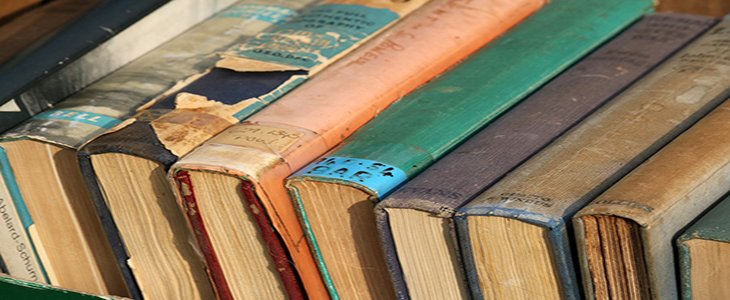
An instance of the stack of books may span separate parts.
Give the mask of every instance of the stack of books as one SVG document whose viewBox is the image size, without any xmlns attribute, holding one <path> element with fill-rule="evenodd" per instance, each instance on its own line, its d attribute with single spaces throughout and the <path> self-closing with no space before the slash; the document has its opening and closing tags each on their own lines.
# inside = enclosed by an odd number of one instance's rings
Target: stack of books
<svg viewBox="0 0 730 300">
<path fill-rule="evenodd" d="M 49 0 L 12 0 L 0 4 L 0 230 L 0 299 L 399 299 L 730 299 L 730 126 L 730 18 L 716 17 L 730 8 L 716 0 L 692 6 L 706 8 L 703 14 L 655 11 L 691 5 L 690 1 L 655 5 L 652 0 L 237 0 Z"/>
</svg>

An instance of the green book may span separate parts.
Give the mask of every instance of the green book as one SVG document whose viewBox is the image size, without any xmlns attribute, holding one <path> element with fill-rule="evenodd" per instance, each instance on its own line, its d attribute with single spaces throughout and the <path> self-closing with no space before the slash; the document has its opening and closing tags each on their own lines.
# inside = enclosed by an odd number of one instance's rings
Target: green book
<svg viewBox="0 0 730 300">
<path fill-rule="evenodd" d="M 103 300 L 122 299 L 121 297 L 109 296 L 98 296 L 81 293 L 58 288 L 36 282 L 32 282 L 10 277 L 0 276 L 0 299 L 32 299 L 55 300 Z"/>
<path fill-rule="evenodd" d="M 730 293 L 730 240 L 730 197 L 726 197 L 682 233 L 677 240 L 681 294 L 683 299 L 730 299 Z"/>
<path fill-rule="evenodd" d="M 364 282 L 371 286 L 381 286 L 389 277 L 379 242 L 373 210 L 375 203 L 404 182 L 418 173 L 502 113 L 651 9 L 651 1 L 622 0 L 618 1 L 582 0 L 556 0 L 493 43 L 489 45 L 451 71 L 396 103 L 326 156 L 304 168 L 287 180 L 287 186 L 297 206 L 320 269 L 333 297 L 337 298 L 338 292 Z"/>
</svg>

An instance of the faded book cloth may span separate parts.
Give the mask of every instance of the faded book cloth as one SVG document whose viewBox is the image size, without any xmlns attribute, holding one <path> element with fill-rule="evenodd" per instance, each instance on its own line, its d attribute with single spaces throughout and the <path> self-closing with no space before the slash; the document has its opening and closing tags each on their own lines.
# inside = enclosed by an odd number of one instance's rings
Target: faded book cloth
<svg viewBox="0 0 730 300">
<path fill-rule="evenodd" d="M 396 103 L 333 150 L 287 179 L 287 185 L 306 229 L 307 237 L 315 250 L 320 249 L 317 235 L 312 228 L 320 228 L 324 225 L 311 223 L 307 215 L 316 213 L 306 211 L 301 196 L 302 192 L 295 185 L 316 182 L 364 192 L 370 197 L 347 207 L 373 207 L 377 201 L 420 172 L 474 133 L 584 56 L 640 17 L 650 9 L 650 1 L 623 1 L 619 2 L 562 0 L 552 2 L 497 40 L 470 57 L 457 67 Z M 321 270 L 325 277 L 330 277 L 328 264 L 336 265 L 341 269 L 351 268 L 356 275 L 359 270 L 373 278 L 388 275 L 384 259 L 374 257 L 357 268 L 350 267 L 352 261 L 363 260 L 357 253 L 382 253 L 378 243 L 348 243 L 348 249 L 354 249 L 349 259 L 328 262 L 323 259 L 325 254 L 317 253 Z M 315 214 L 337 215 L 337 221 L 346 224 L 374 216 L 366 209 L 361 209 L 363 213 L 357 216 L 339 211 L 335 213 L 319 211 Z M 358 229 L 349 227 L 344 232 L 372 241 L 378 240 L 375 224 L 370 227 Z M 401 287 L 399 297 L 406 297 Z"/>
<path fill-rule="evenodd" d="M 393 208 L 411 209 L 430 213 L 432 217 L 449 219 L 453 217 L 456 210 L 591 113 L 618 94 L 715 23 L 711 18 L 671 13 L 662 13 L 647 16 L 586 57 L 496 120 L 460 146 L 391 194 L 376 206 L 378 228 L 391 275 L 401 294 L 407 295 L 407 280 L 401 268 L 386 209 Z M 456 234 L 453 222 L 449 221 L 449 233 L 455 246 Z M 456 272 L 462 272 L 462 267 L 458 264 Z M 452 252 L 458 256 L 458 247 Z"/>
<path fill-rule="evenodd" d="M 424 4 L 426 0 L 399 2 L 387 0 L 327 0 L 308 7 L 291 19 L 261 32 L 241 45 L 225 52 L 214 68 L 193 76 L 184 84 L 171 89 L 165 96 L 132 118 L 116 126 L 80 149 L 79 159 L 100 214 L 106 219 L 105 228 L 110 238 L 120 251 L 117 256 L 122 265 L 129 258 L 128 254 L 123 252 L 123 242 L 110 212 L 90 161 L 90 155 L 105 153 L 125 153 L 156 162 L 168 168 L 180 157 L 223 130 L 245 119 L 279 98 L 400 19 Z M 165 199 L 159 201 L 174 201 L 174 199 Z"/>
<path fill-rule="evenodd" d="M 588 267 L 585 241 L 586 229 L 583 216 L 610 215 L 632 221 L 639 226 L 641 242 L 645 266 L 649 278 L 648 287 L 652 296 L 661 299 L 677 298 L 678 293 L 675 275 L 674 238 L 678 232 L 730 190 L 730 121 L 730 102 L 727 101 L 705 117 L 623 178 L 577 213 L 573 219 L 583 282 L 587 295 L 593 296 L 594 282 L 591 278 L 593 270 Z M 730 61 L 730 55 L 724 57 Z M 730 37 L 724 41 L 730 42 Z"/>
<path fill-rule="evenodd" d="M 560 286 L 573 298 L 579 298 L 579 285 L 576 262 L 571 247 L 570 219 L 573 214 L 728 97 L 730 93 L 730 66 L 716 63 L 723 60 L 728 47 L 730 19 L 721 22 L 615 99 L 510 173 L 500 181 L 460 209 L 455 219 L 468 278 L 472 289 L 478 290 L 480 285 L 474 262 L 468 226 L 469 216 L 488 216 L 510 218 L 546 228 Z"/>
<path fill-rule="evenodd" d="M 543 2 L 534 0 L 509 3 L 497 3 L 492 0 L 481 0 L 460 4 L 447 0 L 437 0 L 422 8 L 377 38 L 323 72 L 311 81 L 241 124 L 229 128 L 186 156 L 171 168 L 170 172 L 179 189 L 178 200 L 188 214 L 188 219 L 193 226 L 210 268 L 219 268 L 220 263 L 216 257 L 212 244 L 199 213 L 195 209 L 197 201 L 186 175 L 188 171 L 202 170 L 240 177 L 244 186 L 252 186 L 256 197 L 246 197 L 246 203 L 265 213 L 265 220 L 258 224 L 269 249 L 278 248 L 289 254 L 305 282 L 315 276 L 321 282 L 320 275 L 293 206 L 283 185 L 284 178 L 336 145 L 395 101 L 439 74 L 526 17 L 541 6 Z M 328 288 L 332 289 L 332 283 L 327 281 Z M 252 237 L 238 237 L 242 240 Z M 386 294 L 390 291 L 377 291 Z"/>
</svg>

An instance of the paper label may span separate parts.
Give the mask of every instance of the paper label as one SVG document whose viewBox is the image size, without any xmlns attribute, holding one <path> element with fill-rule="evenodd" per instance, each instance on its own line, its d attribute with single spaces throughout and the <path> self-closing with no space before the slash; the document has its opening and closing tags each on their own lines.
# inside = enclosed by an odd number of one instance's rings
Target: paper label
<svg viewBox="0 0 730 300">
<path fill-rule="evenodd" d="M 23 201 L 14 176 L 10 167 L 5 150 L 0 147 L 0 223 L 0 256 L 3 260 L 10 275 L 24 279 L 33 281 L 49 283 L 42 268 L 28 231 L 33 224 L 32 220 Z"/>
<path fill-rule="evenodd" d="M 376 32 L 399 17 L 397 13 L 387 9 L 381 9 L 358 5 L 342 4 L 328 4 L 315 7 L 303 12 L 288 22 L 272 29 L 261 33 L 234 52 L 239 56 L 256 60 L 269 62 L 307 69 L 317 66 L 351 47 L 358 42 Z"/>
<path fill-rule="evenodd" d="M 295 176 L 318 177 L 329 178 L 348 181 L 364 186 L 376 193 L 378 197 L 382 198 L 408 179 L 406 173 L 397 167 L 371 160 L 355 158 L 341 157 L 325 157 L 299 171 Z"/>
<path fill-rule="evenodd" d="M 224 144 L 254 148 L 274 153 L 281 153 L 286 151 L 300 139 L 304 136 L 303 132 L 290 129 L 267 126 L 251 124 L 245 124 L 232 127 L 212 139 L 210 143 Z"/>
<path fill-rule="evenodd" d="M 97 113 L 75 110 L 54 109 L 38 114 L 32 118 L 39 119 L 61 120 L 82 123 L 108 129 L 111 128 L 122 122 L 119 119 L 105 115 Z"/>
<path fill-rule="evenodd" d="M 257 20 L 274 24 L 287 21 L 293 17 L 298 12 L 295 10 L 290 8 L 279 6 L 274 6 L 258 4 L 238 4 L 227 9 L 218 15 L 218 17 L 228 18 L 247 19 Z"/>
</svg>

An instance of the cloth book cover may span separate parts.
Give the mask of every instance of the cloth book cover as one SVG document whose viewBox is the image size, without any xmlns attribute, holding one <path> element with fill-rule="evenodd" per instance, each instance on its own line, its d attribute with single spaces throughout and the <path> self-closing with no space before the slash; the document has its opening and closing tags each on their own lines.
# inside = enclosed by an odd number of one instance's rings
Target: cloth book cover
<svg viewBox="0 0 730 300">
<path fill-rule="evenodd" d="M 0 275 L 0 293 L 7 299 L 32 299 L 55 300 L 112 300 L 121 299 L 120 297 L 110 296 L 100 296 L 82 293 L 78 292 L 51 286 L 31 281 L 26 281 L 16 278 L 4 275 Z"/>
<path fill-rule="evenodd" d="M 409 178 L 415 175 L 507 109 L 534 91 L 573 63 L 630 24 L 651 8 L 650 1 L 626 1 L 612 2 L 567 0 L 552 2 L 513 29 L 509 33 L 472 56 L 457 67 L 395 104 L 344 142 L 337 148 L 287 179 L 287 185 L 297 206 L 308 239 L 314 249 L 321 272 L 330 285 L 334 295 L 349 288 L 348 282 L 356 278 L 374 284 L 388 281 L 389 277 L 378 241 L 373 211 L 375 203 Z M 321 196 L 315 187 L 326 189 L 327 197 Z M 322 203 L 315 208 L 309 207 L 315 203 Z M 330 251 L 322 247 L 332 245 Z"/>
<path fill-rule="evenodd" d="M 705 117 L 619 181 L 577 213 L 573 220 L 583 283 L 587 296 L 600 299 L 615 298 L 629 291 L 648 298 L 665 299 L 678 298 L 678 281 L 675 277 L 674 239 L 678 232 L 730 190 L 730 125 L 730 102 L 726 102 Z M 637 265 L 625 273 L 638 274 L 628 281 L 628 285 L 636 284 L 637 288 L 622 287 L 609 273 L 629 268 L 612 265 L 619 262 Z M 588 248 L 597 245 L 613 244 L 623 249 L 632 248 L 634 256 L 626 256 L 626 251 L 605 247 L 600 255 Z M 610 234 L 616 222 L 629 222 L 627 233 Z M 730 72 L 730 67 L 715 63 L 710 67 L 720 72 Z M 627 238 L 628 234 L 634 234 L 640 238 Z"/>
<path fill-rule="evenodd" d="M 727 47 L 729 20 L 725 20 L 708 31 L 616 98 L 520 166 L 459 210 L 455 219 L 468 279 L 473 292 L 478 298 L 487 297 L 482 291 L 488 290 L 492 282 L 500 283 L 509 282 L 498 286 L 503 293 L 514 296 L 546 291 L 553 297 L 580 298 L 577 265 L 571 249 L 572 235 L 567 225 L 574 213 L 727 98 L 730 91 L 730 74 L 724 66 L 714 64 Z M 503 251 L 508 247 L 534 247 L 529 251 Z M 520 269 L 512 275 L 499 272 L 504 268 Z M 519 263 L 529 262 L 537 264 L 520 268 Z M 540 282 L 536 283 L 533 276 L 540 276 Z"/>
<path fill-rule="evenodd" d="M 147 243 L 165 243 L 180 253 L 181 261 L 200 260 L 195 249 L 180 249 L 181 245 L 172 243 L 176 239 L 193 239 L 181 216 L 165 217 L 180 211 L 169 212 L 176 202 L 161 170 L 166 170 L 180 157 L 223 130 L 241 121 L 279 98 L 400 19 L 424 4 L 425 0 L 398 2 L 387 0 L 328 0 L 309 6 L 294 18 L 260 33 L 239 47 L 226 51 L 216 67 L 197 75 L 139 114 L 82 147 L 80 151 L 80 162 L 105 227 L 121 265 L 139 258 L 155 262 L 152 252 L 157 251 L 141 244 L 134 246 L 124 240 L 125 232 L 148 229 Z M 127 185 L 116 176 L 139 171 L 135 168 L 121 167 L 101 169 L 91 161 L 96 157 L 107 158 L 108 154 L 120 154 L 124 157 L 137 158 L 160 168 L 151 168 L 148 173 L 128 179 L 133 183 Z M 144 213 L 127 209 L 113 209 L 115 205 L 122 206 L 130 203 L 138 203 L 142 209 L 157 209 L 147 220 L 151 224 L 141 224 L 133 218 Z M 139 187 L 150 182 L 150 177 L 160 175 L 148 192 L 132 193 Z M 133 274 L 152 272 L 154 268 L 149 264 L 137 264 Z M 119 188 L 130 191 L 117 197 L 109 192 L 111 184 L 119 184 Z M 153 232 L 162 226 L 170 227 L 169 238 Z M 286 291 L 296 292 L 299 282 L 289 280 Z M 155 203 L 166 203 L 159 207 L 146 206 Z M 115 175 L 104 176 L 105 169 Z M 114 182 L 104 185 L 106 178 Z M 157 253 L 168 259 L 176 258 Z M 144 200 L 148 196 L 155 200 Z"/>
<path fill-rule="evenodd" d="M 13 225 L 25 234 L 13 235 L 11 230 L 2 230 L 0 244 L 12 245 L 20 238 L 25 246 L 45 240 L 45 244 L 51 245 L 53 240 L 63 239 L 68 245 L 64 251 L 43 251 L 48 259 L 44 262 L 30 251 L 24 254 L 1 246 L 0 254 L 7 267 L 4 271 L 21 278 L 43 281 L 43 275 L 57 268 L 52 261 L 66 260 L 71 252 L 80 257 L 83 252 L 90 258 L 115 260 L 107 249 L 86 249 L 85 237 L 106 240 L 98 221 L 87 225 L 78 220 L 79 216 L 88 219 L 97 219 L 95 210 L 77 165 L 74 152 L 82 145 L 133 115 L 137 110 L 164 97 L 163 93 L 187 78 L 211 67 L 219 60 L 218 53 L 243 42 L 273 24 L 291 18 L 307 1 L 285 1 L 243 0 L 204 22 L 64 100 L 51 109 L 35 116 L 0 137 L 0 164 L 2 168 L 2 194 L 14 208 Z M 8 143 L 28 142 L 47 145 L 52 148 L 65 149 L 72 154 L 68 160 L 53 159 L 42 167 L 28 165 L 27 151 L 8 147 Z M 94 267 L 78 264 L 71 274 L 50 274 L 60 280 L 51 280 L 52 284 L 83 290 L 82 286 L 94 282 L 87 277 L 99 271 L 86 269 Z M 29 254 L 34 258 L 35 266 L 28 270 L 21 256 Z M 56 183 L 41 189 L 35 188 L 34 182 L 44 180 Z M 129 274 L 125 275 L 133 296 L 138 293 Z M 11 164 L 9 158 L 18 157 L 17 164 Z M 115 288 L 108 293 L 121 293 Z M 104 294 L 104 289 L 91 291 Z M 50 190 L 54 192 L 41 193 Z"/>
<path fill-rule="evenodd" d="M 681 294 L 683 299 L 714 299 L 730 297 L 730 289 L 727 284 L 730 274 L 727 267 L 727 262 L 730 255 L 730 206 L 730 201 L 726 195 L 708 212 L 697 220 L 678 237 L 676 242 L 679 267 Z"/>
<path fill-rule="evenodd" d="M 44 109 L 49 105 L 61 100 L 65 95 L 50 96 L 45 99 L 39 99 L 28 94 L 28 90 L 42 78 L 59 71 L 97 46 L 114 37 L 114 33 L 118 33 L 122 31 L 169 1 L 169 0 L 138 1 L 132 0 L 123 0 L 117 1 L 107 0 L 101 2 L 74 22 L 55 34 L 41 45 L 24 55 L 13 60 L 0 65 L 0 121 L 0 131 L 6 130 Z"/>
<path fill-rule="evenodd" d="M 213 276 L 217 284 L 240 284 L 226 277 L 246 265 L 232 267 L 220 244 L 212 244 L 222 238 L 209 228 L 222 221 L 205 215 L 201 210 L 216 199 L 205 199 L 197 192 L 192 173 L 202 170 L 240 179 L 244 188 L 254 193 L 237 200 L 239 209 L 251 206 L 257 208 L 251 212 L 264 211 L 268 217 L 261 217 L 258 224 L 269 251 L 282 269 L 292 269 L 287 257 L 290 256 L 305 283 L 315 280 L 321 284 L 321 278 L 282 180 L 295 171 L 336 145 L 393 102 L 445 70 L 529 15 L 542 6 L 543 1 L 516 1 L 512 3 L 502 3 L 491 0 L 482 0 L 456 5 L 450 1 L 438 0 L 421 9 L 378 38 L 323 72 L 314 79 L 248 120 L 225 131 L 185 157 L 170 170 L 180 191 L 181 199 L 210 268 L 219 272 Z M 390 291 L 374 288 L 360 290 L 363 296 L 371 292 L 386 297 L 393 295 Z M 307 287 L 311 298 L 327 297 L 323 284 L 315 294 Z M 258 236 L 239 236 L 225 231 L 224 236 L 233 236 L 241 240 L 255 240 Z M 231 218 L 243 220 L 247 211 L 242 211 L 241 216 Z M 231 189 L 228 193 L 235 195 L 236 190 Z"/>
<path fill-rule="evenodd" d="M 10 18 L 26 10 L 31 9 L 35 6 L 39 5 L 41 2 L 41 0 L 15 0 L 11 1 L 5 1 L 0 4 L 0 23 L 5 21 Z"/>
<path fill-rule="evenodd" d="M 412 279 L 430 270 L 449 270 L 438 275 L 438 280 L 454 280 L 453 285 L 467 291 L 466 278 L 462 270 L 454 225 L 451 219 L 458 208 L 501 178 L 508 172 L 537 152 L 603 104 L 608 101 L 705 30 L 715 23 L 710 18 L 672 13 L 660 13 L 647 16 L 561 74 L 535 93 L 521 102 L 470 139 L 391 194 L 376 206 L 377 225 L 389 270 L 399 294 L 417 297 L 435 293 L 427 282 Z M 424 235 L 425 239 L 434 240 L 430 247 L 406 247 L 406 241 L 393 236 L 389 211 L 401 209 L 422 212 L 425 218 L 438 218 L 448 229 L 439 236 L 427 236 L 428 232 L 410 232 L 414 235 Z M 435 244 L 443 245 L 450 248 L 445 252 L 454 256 L 427 264 L 420 264 L 413 260 L 417 255 L 408 255 L 413 251 L 441 251 Z M 409 260 L 411 269 L 404 270 L 399 260 Z"/>
</svg>

